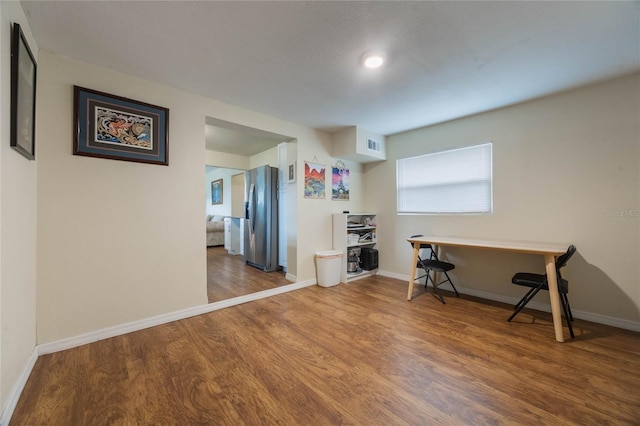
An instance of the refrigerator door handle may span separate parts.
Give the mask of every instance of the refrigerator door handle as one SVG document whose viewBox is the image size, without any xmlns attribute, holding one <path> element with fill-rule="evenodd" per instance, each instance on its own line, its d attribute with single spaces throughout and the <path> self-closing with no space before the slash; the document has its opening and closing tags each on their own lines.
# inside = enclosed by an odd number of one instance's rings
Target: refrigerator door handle
<svg viewBox="0 0 640 426">
<path fill-rule="evenodd" d="M 253 183 L 250 185 L 249 196 L 249 204 L 248 211 L 249 227 L 250 235 L 254 235 L 256 213 L 255 215 L 255 186 Z"/>
</svg>

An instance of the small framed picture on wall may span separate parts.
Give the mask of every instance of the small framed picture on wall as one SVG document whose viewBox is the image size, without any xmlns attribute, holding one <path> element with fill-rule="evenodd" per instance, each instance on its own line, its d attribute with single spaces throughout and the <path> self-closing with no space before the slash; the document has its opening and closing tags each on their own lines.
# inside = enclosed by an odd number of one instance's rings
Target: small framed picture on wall
<svg viewBox="0 0 640 426">
<path fill-rule="evenodd" d="M 294 161 L 293 163 L 288 165 L 288 168 L 287 173 L 288 171 L 287 179 L 287 183 L 295 183 L 296 179 L 296 162 Z"/>
<path fill-rule="evenodd" d="M 217 179 L 219 180 L 212 181 L 211 184 L 211 193 L 212 205 L 224 204 L 223 203 L 223 179 Z"/>
</svg>

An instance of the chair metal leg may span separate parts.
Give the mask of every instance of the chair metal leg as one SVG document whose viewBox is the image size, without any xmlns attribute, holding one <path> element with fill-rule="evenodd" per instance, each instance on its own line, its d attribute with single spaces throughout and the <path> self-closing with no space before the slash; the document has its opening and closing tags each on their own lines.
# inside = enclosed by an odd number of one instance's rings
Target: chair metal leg
<svg viewBox="0 0 640 426">
<path fill-rule="evenodd" d="M 441 303 L 446 304 L 446 303 L 443 297 L 439 292 L 438 289 L 438 285 L 440 284 L 436 284 L 429 274 L 427 274 L 428 280 L 430 280 L 432 283 L 434 294 L 434 295 L 438 297 L 441 302 Z M 425 283 L 425 289 L 427 286 L 427 280 Z"/>
<path fill-rule="evenodd" d="M 459 297 L 459 294 L 455 286 L 449 276 L 447 272 L 445 271 L 444 273 L 447 278 L 447 280 L 443 281 L 443 283 L 448 281 L 453 289 L 456 295 L 456 297 Z"/>
<path fill-rule="evenodd" d="M 569 303 L 567 294 L 565 293 L 561 293 L 562 298 L 563 297 L 567 307 L 568 315 L 569 315 L 568 318 L 572 321 L 574 320 L 572 314 Z"/>
<path fill-rule="evenodd" d="M 565 316 L 566 321 L 570 332 L 571 338 L 575 338 L 575 337 L 571 322 L 572 322 L 571 316 L 568 310 L 568 304 L 565 300 L 566 294 L 563 294 L 565 297 L 561 297 L 562 304 Z"/>
<path fill-rule="evenodd" d="M 514 310 L 518 310 L 519 307 L 528 300 L 529 296 L 537 289 L 534 287 L 533 287 L 529 289 L 529 290 L 520 300 L 515 306 L 514 304 Z"/>
<path fill-rule="evenodd" d="M 446 277 L 446 279 L 439 283 L 434 282 L 436 281 L 431 276 L 431 270 L 426 267 L 421 258 L 420 257 L 418 261 L 421 266 L 417 266 L 426 272 L 425 286 L 425 290 L 428 286 L 429 281 L 431 281 L 434 291 L 434 295 L 438 297 L 442 304 L 446 304 L 444 297 L 438 292 L 438 286 L 446 282 L 450 283 L 457 297 L 459 297 L 459 294 L 455 286 L 446 271 L 442 271 Z M 430 258 L 432 260 L 439 260 L 432 248 Z"/>
<path fill-rule="evenodd" d="M 532 292 L 531 289 L 525 296 L 526 300 L 521 300 L 516 306 L 516 308 L 513 314 L 509 317 L 508 322 L 511 322 L 512 320 L 526 305 L 539 291 L 541 288 L 541 286 L 534 288 Z"/>
<path fill-rule="evenodd" d="M 519 311 L 522 309 L 522 305 L 527 303 L 526 302 L 529 300 L 529 296 L 535 291 L 536 291 L 535 287 L 531 287 L 527 293 L 513 306 L 513 310 L 515 311 Z"/>
<path fill-rule="evenodd" d="M 444 275 L 446 276 L 446 280 L 444 280 L 440 283 L 438 285 L 442 284 L 446 282 L 449 282 L 456 295 L 456 297 L 459 297 L 459 294 L 453 282 L 446 271 L 443 271 Z M 430 259 L 434 260 L 439 261 L 439 259 L 437 255 L 433 249 L 431 251 Z M 442 301 L 442 297 L 440 295 L 441 299 Z M 443 303 L 445 303 L 444 300 Z"/>
<path fill-rule="evenodd" d="M 434 294 L 438 297 L 441 302 L 441 303 L 446 304 L 445 300 L 444 299 L 439 293 L 435 281 L 431 276 L 431 270 L 427 268 L 424 264 L 421 259 L 419 261 L 422 267 L 421 269 L 425 270 L 426 274 L 425 286 L 425 290 L 428 286 L 428 282 L 431 281 L 434 290 Z"/>
</svg>

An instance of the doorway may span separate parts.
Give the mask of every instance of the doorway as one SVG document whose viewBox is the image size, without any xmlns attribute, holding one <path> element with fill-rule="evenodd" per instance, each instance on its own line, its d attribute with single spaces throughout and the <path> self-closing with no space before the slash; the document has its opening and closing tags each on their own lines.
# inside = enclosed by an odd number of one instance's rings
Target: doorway
<svg viewBox="0 0 640 426">
<path fill-rule="evenodd" d="M 269 273 L 245 264 L 243 252 L 232 246 L 232 241 L 240 237 L 231 231 L 244 228 L 245 207 L 244 203 L 245 193 L 244 171 L 265 165 L 279 168 L 279 207 L 282 217 L 295 217 L 295 211 L 289 212 L 296 207 L 292 199 L 281 199 L 295 196 L 295 190 L 287 191 L 289 184 L 280 165 L 295 162 L 296 144 L 293 138 L 207 117 L 205 130 L 206 140 L 206 173 L 205 184 L 208 189 L 213 181 L 220 180 L 223 187 L 222 203 L 211 206 L 212 194 L 207 193 L 207 217 L 214 215 L 225 220 L 225 240 L 223 244 L 207 247 L 207 291 L 209 302 L 216 302 L 257 292 L 292 283 L 294 275 L 286 274 L 292 269 L 286 262 L 288 253 L 295 251 L 295 247 L 289 247 L 291 243 L 291 235 L 295 235 L 295 225 L 291 222 L 285 222 L 279 241 L 279 259 L 284 261 L 284 270 Z M 293 146 L 287 149 L 287 144 Z M 287 188 L 280 187 L 285 184 Z"/>
</svg>

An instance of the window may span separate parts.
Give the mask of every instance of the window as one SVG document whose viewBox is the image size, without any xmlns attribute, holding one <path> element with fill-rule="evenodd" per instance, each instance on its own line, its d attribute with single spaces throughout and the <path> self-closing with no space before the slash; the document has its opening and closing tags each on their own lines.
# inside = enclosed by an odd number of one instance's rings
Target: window
<svg viewBox="0 0 640 426">
<path fill-rule="evenodd" d="M 397 214 L 449 214 L 472 213 L 493 213 L 492 182 L 492 143 L 485 144 L 439 152 L 420 156 L 397 160 Z"/>
</svg>

